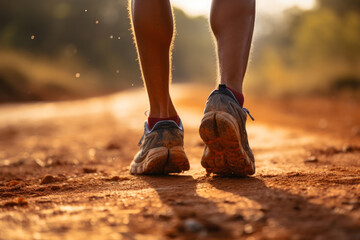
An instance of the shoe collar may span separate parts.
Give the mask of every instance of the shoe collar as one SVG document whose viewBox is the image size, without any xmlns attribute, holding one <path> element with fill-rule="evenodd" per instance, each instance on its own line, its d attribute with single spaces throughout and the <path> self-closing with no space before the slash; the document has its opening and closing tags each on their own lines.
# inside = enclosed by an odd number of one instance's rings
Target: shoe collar
<svg viewBox="0 0 360 240">
<path fill-rule="evenodd" d="M 149 128 L 147 121 L 145 121 L 144 126 L 144 133 L 141 138 L 138 144 L 138 146 L 141 146 L 142 142 L 143 142 L 144 138 L 147 134 L 149 134 L 155 130 L 161 128 L 170 127 L 175 128 L 173 127 L 177 128 L 183 132 L 184 131 L 182 122 L 180 118 L 179 119 L 179 125 L 177 125 L 175 121 L 171 120 L 166 120 L 157 122 L 151 130 Z"/>
<path fill-rule="evenodd" d="M 167 120 L 159 121 L 155 124 L 151 130 L 150 129 L 147 122 L 146 120 L 144 124 L 145 133 L 148 134 L 152 132 L 157 129 L 164 127 L 175 127 L 182 131 L 184 130 L 182 122 L 180 118 L 179 119 L 179 126 L 175 121 L 171 120 Z"/>
<path fill-rule="evenodd" d="M 228 95 L 230 97 L 240 106 L 241 106 L 237 99 L 231 90 L 229 90 L 226 86 L 226 84 L 219 84 L 219 85 L 218 89 L 213 90 L 209 96 L 208 98 L 210 98 L 212 95 L 221 93 L 224 94 Z M 252 116 L 247 108 L 241 107 L 246 113 L 253 121 L 255 120 Z"/>
<path fill-rule="evenodd" d="M 219 85 L 218 89 L 214 89 L 210 94 L 209 97 L 210 97 L 215 94 L 222 93 L 227 95 L 233 99 L 237 104 L 241 106 L 240 104 L 231 90 L 229 90 L 226 86 L 226 84 L 219 84 Z"/>
</svg>

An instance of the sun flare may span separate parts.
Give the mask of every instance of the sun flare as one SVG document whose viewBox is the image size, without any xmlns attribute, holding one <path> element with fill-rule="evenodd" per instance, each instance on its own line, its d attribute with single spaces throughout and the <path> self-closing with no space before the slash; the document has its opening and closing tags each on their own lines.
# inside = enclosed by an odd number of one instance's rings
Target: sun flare
<svg viewBox="0 0 360 240">
<path fill-rule="evenodd" d="M 274 0 L 270 1 L 266 0 L 257 0 L 257 7 L 258 11 L 273 14 L 279 13 L 285 9 L 293 6 L 297 6 L 301 8 L 306 9 L 312 8 L 315 4 L 315 0 Z M 202 15 L 208 15 L 211 4 L 211 0 L 171 0 L 172 5 L 182 9 L 188 14 L 193 16 Z"/>
</svg>

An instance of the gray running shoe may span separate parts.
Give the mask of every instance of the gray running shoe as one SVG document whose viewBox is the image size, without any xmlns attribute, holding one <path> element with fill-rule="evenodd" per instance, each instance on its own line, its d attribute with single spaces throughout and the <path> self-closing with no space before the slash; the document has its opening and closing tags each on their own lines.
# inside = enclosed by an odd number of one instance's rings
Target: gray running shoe
<svg viewBox="0 0 360 240">
<path fill-rule="evenodd" d="M 141 149 L 135 156 L 131 164 L 130 173 L 133 174 L 159 174 L 178 173 L 189 170 L 190 166 L 183 147 L 184 131 L 183 126 L 180 119 L 179 127 L 174 121 L 168 120 L 164 120 L 156 123 L 150 131 L 147 122 L 145 122 L 144 130 L 144 134 L 139 143 Z"/>
<path fill-rule="evenodd" d="M 204 151 L 201 162 L 202 166 L 206 169 L 207 173 L 212 173 L 220 175 L 230 175 L 245 176 L 255 174 L 255 163 L 254 156 L 249 146 L 247 134 L 245 127 L 246 124 L 247 114 L 254 120 L 246 108 L 242 108 L 231 91 L 227 89 L 225 85 L 220 84 L 219 89 L 212 92 L 208 98 L 205 108 L 199 131 L 201 137 L 206 145 Z"/>
</svg>

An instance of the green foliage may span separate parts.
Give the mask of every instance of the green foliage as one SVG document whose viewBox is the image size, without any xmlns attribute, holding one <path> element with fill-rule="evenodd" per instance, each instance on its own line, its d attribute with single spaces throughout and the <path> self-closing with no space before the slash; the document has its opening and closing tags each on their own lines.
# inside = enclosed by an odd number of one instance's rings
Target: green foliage
<svg viewBox="0 0 360 240">
<path fill-rule="evenodd" d="M 317 2 L 320 8 L 327 8 L 331 9 L 335 12 L 341 15 L 345 14 L 349 11 L 359 12 L 360 10 L 360 1 L 356 0 L 318 0 Z"/>
<path fill-rule="evenodd" d="M 88 71 L 95 72 L 103 76 L 99 85 L 100 90 L 113 91 L 126 87 L 142 85 L 141 75 L 139 69 L 135 48 L 131 34 L 127 8 L 128 0 L 109 0 L 105 1 L 91 0 L 17 0 L 15 1 L 0 1 L 0 49 L 15 49 L 28 52 L 40 56 L 44 56 L 57 62 L 61 61 L 76 65 L 80 63 L 88 67 Z M 203 17 L 192 19 L 179 10 L 175 10 L 178 36 L 175 41 L 174 66 L 174 81 L 184 81 L 195 80 L 204 81 L 215 80 L 215 60 L 207 20 Z M 59 69 L 67 66 L 59 65 Z"/>
<path fill-rule="evenodd" d="M 212 40 L 212 36 L 210 32 L 208 21 L 207 19 L 203 17 L 191 18 L 187 17 L 183 11 L 175 9 L 174 13 L 176 20 L 176 30 L 177 34 L 175 39 L 174 58 L 173 60 L 174 64 L 174 72 L 175 80 L 187 81 L 194 80 L 204 82 L 214 82 L 216 75 L 216 57 Z"/>
<path fill-rule="evenodd" d="M 255 45 L 254 59 L 250 73 L 251 82 L 247 85 L 252 90 L 274 94 L 287 94 L 334 91 L 334 86 L 344 86 L 337 81 L 344 81 L 350 78 L 352 86 L 359 86 L 353 82 L 360 81 L 360 12 L 355 10 L 360 6 L 358 1 L 337 1 L 319 1 L 318 7 L 314 9 L 306 11 L 302 11 L 298 9 L 292 9 L 287 12 L 283 21 L 289 23 L 289 26 L 277 28 L 271 34 L 261 37 Z"/>
<path fill-rule="evenodd" d="M 126 1 L 120 1 L 112 0 L 101 2 L 94 0 L 54 0 L 50 1 L 44 0 L 18 0 L 16 1 L 2 1 L 0 4 L 0 45 L 4 48 L 10 48 L 24 50 L 34 53 L 41 56 L 46 56 L 55 59 L 63 59 L 69 61 L 80 61 L 89 66 L 89 69 L 96 69 L 104 74 L 106 79 L 103 84 L 104 88 L 112 89 L 115 86 L 120 87 L 124 85 L 118 80 L 127 78 L 132 80 L 139 79 L 139 73 L 137 65 L 135 61 L 136 57 L 136 53 L 133 47 L 131 35 L 129 30 L 130 26 L 128 18 L 127 7 Z M 121 74 L 116 75 L 116 70 L 121 70 Z M 109 36 L 113 35 L 112 40 Z M 34 39 L 30 38 L 34 35 Z"/>
<path fill-rule="evenodd" d="M 47 85 L 46 81 L 57 89 L 64 88 L 72 92 L 86 84 L 90 85 L 84 90 L 94 92 L 95 87 L 102 93 L 142 84 L 136 53 L 130 29 L 127 8 L 127 0 L 109 0 L 105 1 L 91 0 L 16 0 L 16 1 L 0 1 L 0 49 L 16 49 L 16 52 L 31 52 L 35 65 L 27 57 L 21 65 L 16 63 L 22 60 L 7 61 L 10 55 L 2 54 L 1 69 L 1 84 L 12 91 L 21 85 L 21 77 L 13 84 L 8 81 L 17 76 L 25 76 L 27 83 L 34 82 L 35 86 Z M 317 7 L 306 11 L 294 8 L 287 10 L 281 22 L 272 18 L 266 25 L 274 24 L 267 34 L 262 33 L 255 39 L 246 88 L 251 91 L 277 95 L 282 94 L 293 94 L 317 92 L 333 92 L 337 89 L 358 89 L 360 85 L 360 0 L 318 0 Z M 173 59 L 173 74 L 174 82 L 183 81 L 191 81 L 214 82 L 216 75 L 215 53 L 207 19 L 203 17 L 192 18 L 176 8 L 174 14 L 176 18 L 177 30 Z M 81 72 L 81 78 L 73 79 L 76 72 Z M 11 71 L 4 69 L 5 64 Z M 11 74 L 17 71 L 21 74 Z"/>
<path fill-rule="evenodd" d="M 60 60 L 49 59 L 32 54 L 11 50 L 11 51 L 0 50 L 0 102 L 34 101 L 49 100 L 61 100 L 72 99 L 82 97 L 87 97 L 105 93 L 103 88 L 99 88 L 98 82 L 100 78 L 86 69 L 88 69 L 80 64 L 64 62 Z"/>
</svg>

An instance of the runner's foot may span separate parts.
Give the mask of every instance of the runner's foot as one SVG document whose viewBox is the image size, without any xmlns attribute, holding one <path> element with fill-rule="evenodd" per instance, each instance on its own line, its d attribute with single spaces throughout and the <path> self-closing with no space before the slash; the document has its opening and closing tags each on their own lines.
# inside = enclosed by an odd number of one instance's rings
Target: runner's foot
<svg viewBox="0 0 360 240">
<path fill-rule="evenodd" d="M 232 175 L 245 176 L 255 174 L 255 166 L 254 157 L 249 145 L 247 134 L 245 127 L 247 116 L 249 112 L 246 108 L 242 108 L 231 91 L 227 89 L 225 85 L 221 84 L 218 90 L 214 90 L 210 95 L 206 104 L 203 118 L 199 129 L 200 135 L 206 145 L 204 151 L 201 162 L 202 166 L 206 169 L 207 173 L 212 173 L 222 175 Z"/>
<path fill-rule="evenodd" d="M 145 122 L 145 127 L 144 134 L 139 144 L 141 148 L 139 152 L 135 156 L 130 168 L 130 174 L 159 174 L 178 173 L 189 170 L 189 163 L 183 147 L 184 129 L 180 119 L 178 126 L 174 121 L 168 120 L 157 122 L 150 131 L 147 122 Z"/>
</svg>

